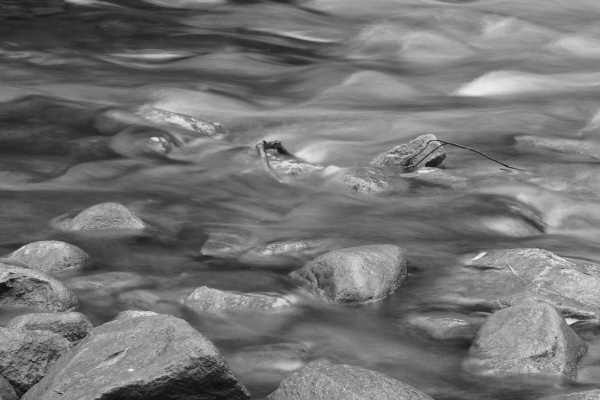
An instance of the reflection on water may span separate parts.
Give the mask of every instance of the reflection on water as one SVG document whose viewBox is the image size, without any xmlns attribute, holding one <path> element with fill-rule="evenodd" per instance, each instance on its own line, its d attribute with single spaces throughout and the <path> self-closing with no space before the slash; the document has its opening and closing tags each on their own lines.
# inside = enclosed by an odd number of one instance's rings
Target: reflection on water
<svg viewBox="0 0 600 400">
<path fill-rule="evenodd" d="M 490 248 L 541 247 L 569 257 L 600 262 L 599 180 L 600 86 L 600 3 L 594 0 L 353 1 L 325 0 L 267 2 L 181 0 L 176 2 L 156 1 L 73 1 L 65 10 L 47 15 L 0 16 L 0 222 L 0 250 L 5 253 L 31 241 L 52 238 L 79 244 L 96 260 L 84 275 L 110 271 L 142 272 L 145 282 L 120 286 L 100 294 L 79 292 L 83 311 L 99 324 L 132 305 L 186 317 L 230 356 L 257 399 L 265 396 L 278 385 L 281 375 L 244 375 L 244 358 L 235 354 L 245 346 L 289 342 L 304 344 L 310 359 L 325 359 L 371 368 L 406 381 L 440 399 L 532 399 L 569 389 L 569 383 L 551 381 L 485 382 L 459 372 L 467 349 L 463 344 L 426 341 L 406 325 L 411 314 L 440 306 L 427 303 L 436 277 L 460 263 L 463 255 Z M 315 255 L 338 247 L 387 242 L 408 250 L 410 279 L 395 295 L 380 303 L 357 307 L 327 306 L 296 288 L 284 275 Z M 335 180 L 372 160 L 375 155 L 424 133 L 477 149 L 527 172 L 507 171 L 471 152 L 449 147 L 441 175 L 427 170 L 397 178 L 387 192 L 377 195 L 357 195 Z M 184 311 L 177 300 L 201 285 L 230 290 L 278 293 L 296 299 L 295 311 L 265 315 L 234 315 L 205 320 Z M 153 227 L 153 234 L 140 238 L 98 240 L 56 232 L 50 222 L 102 201 L 121 201 Z M 265 169 L 253 146 L 261 140 L 281 140 L 287 149 L 306 161 L 332 167 L 318 176 L 278 182 Z M 144 105 L 221 123 L 220 138 L 201 137 L 177 126 L 140 122 L 139 109 Z M 256 248 L 277 241 L 307 241 L 310 249 L 295 258 L 269 259 Z M 229 254 L 211 258 L 201 253 L 201 246 L 215 231 L 239 238 Z"/>
</svg>

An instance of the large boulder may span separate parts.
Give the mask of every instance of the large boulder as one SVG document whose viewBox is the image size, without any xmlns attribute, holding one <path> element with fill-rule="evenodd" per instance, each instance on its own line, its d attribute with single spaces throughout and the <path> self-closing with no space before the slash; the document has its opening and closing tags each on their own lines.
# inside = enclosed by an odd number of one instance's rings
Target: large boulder
<svg viewBox="0 0 600 400">
<path fill-rule="evenodd" d="M 368 400 L 372 399 L 383 400 L 432 400 L 431 397 L 404 383 L 380 373 L 354 366 L 342 364 L 336 365 L 313 362 L 307 365 L 284 380 L 276 391 L 268 396 L 268 400 Z"/>
<path fill-rule="evenodd" d="M 22 400 L 90 400 L 94 399 L 111 400 L 151 400 L 228 399 L 232 400 L 251 399 L 245 388 L 236 378 L 213 344 L 185 321 L 175 317 L 158 314 L 133 318 L 117 319 L 95 328 L 92 334 L 77 345 L 54 366 L 43 379 L 24 396 Z"/>
<path fill-rule="evenodd" d="M 69 342 L 59 335 L 50 332 L 38 331 L 25 331 L 0 328 L 0 373 L 12 386 L 19 397 L 44 377 L 51 366 L 66 353 L 70 346 Z"/>
<path fill-rule="evenodd" d="M 0 264 L 0 286 L 2 289 L 0 292 L 0 308 L 31 308 L 54 312 L 55 311 L 68 311 L 75 308 L 78 304 L 77 300 L 71 291 L 59 281 L 41 272 L 21 267 L 4 264 Z"/>
<path fill-rule="evenodd" d="M 60 241 L 40 241 L 28 244 L 16 250 L 7 257 L 7 261 L 11 261 L 23 264 L 29 268 L 45 272 L 57 272 L 67 270 L 81 269 L 86 266 L 89 260 L 89 255 L 76 246 Z"/>
<path fill-rule="evenodd" d="M 314 288 L 323 293 L 333 301 L 345 303 L 359 303 L 380 300 L 395 292 L 407 276 L 407 265 L 404 251 L 399 247 L 392 245 L 368 245 L 335 250 L 324 254 L 314 259 L 298 270 L 292 272 L 291 276 L 306 281 Z"/>
<path fill-rule="evenodd" d="M 600 318 L 600 266 L 588 263 L 568 261 L 546 250 L 545 249 L 519 249 L 497 250 L 482 253 L 468 261 L 465 266 L 440 279 L 433 288 L 432 297 L 437 302 L 442 301 L 473 305 L 478 304 L 484 308 L 499 309 L 515 304 L 528 297 L 541 297 L 557 307 L 565 317 L 573 317 L 579 319 Z"/>
<path fill-rule="evenodd" d="M 124 206 L 118 203 L 110 202 L 97 204 L 84 210 L 71 220 L 66 223 L 66 229 L 71 230 L 141 230 L 145 228 L 145 223 Z"/>
<path fill-rule="evenodd" d="M 548 374 L 563 375 L 574 380 L 577 375 L 577 362 L 587 349 L 586 344 L 567 324 L 558 311 L 551 305 L 539 299 L 531 298 L 523 301 L 517 305 L 497 312 L 489 316 L 480 329 L 469 351 L 469 356 L 465 363 L 465 368 L 473 373 L 485 375 Z"/>
<path fill-rule="evenodd" d="M 223 310 L 263 309 L 273 309 L 290 305 L 286 298 L 256 294 L 236 293 L 209 288 L 204 286 L 198 288 L 187 297 L 185 304 L 189 307 L 197 311 L 204 311 L 211 312 Z"/>
<path fill-rule="evenodd" d="M 76 312 L 56 312 L 54 313 L 37 313 L 21 315 L 12 319 L 7 323 L 6 327 L 13 330 L 44 331 L 52 332 L 60 335 L 73 344 L 77 343 L 82 339 L 89 335 L 93 328 L 93 326 L 87 317 L 83 314 Z"/>
<path fill-rule="evenodd" d="M 408 168 L 418 165 L 429 167 L 435 167 L 440 165 L 446 157 L 446 153 L 443 147 L 436 148 L 442 144 L 436 141 L 438 139 L 432 134 L 426 134 L 420 136 L 406 144 L 399 145 L 388 151 L 377 156 L 370 164 L 377 167 L 385 167 L 392 166 Z"/>
<path fill-rule="evenodd" d="M 18 400 L 17 394 L 15 393 L 14 389 L 11 385 L 6 379 L 1 376 L 0 377 L 0 400 Z"/>
</svg>

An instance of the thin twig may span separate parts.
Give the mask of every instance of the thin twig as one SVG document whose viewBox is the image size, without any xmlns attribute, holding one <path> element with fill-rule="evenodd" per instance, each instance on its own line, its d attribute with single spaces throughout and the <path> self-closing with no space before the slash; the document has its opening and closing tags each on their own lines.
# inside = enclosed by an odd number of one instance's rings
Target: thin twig
<svg viewBox="0 0 600 400">
<path fill-rule="evenodd" d="M 514 275 L 520 279 L 522 281 L 527 284 L 529 283 L 525 280 L 519 275 L 517 273 L 509 263 L 505 261 L 505 262 Z"/>
<path fill-rule="evenodd" d="M 471 148 L 457 144 L 445 141 L 439 140 L 431 140 L 426 143 L 424 148 L 405 162 L 408 168 L 413 168 L 417 166 L 422 162 L 427 159 L 427 157 L 433 153 L 441 147 L 445 145 L 450 145 L 454 146 L 474 152 L 490 160 L 503 166 L 514 170 L 525 171 L 525 170 L 508 165 L 501 162 L 483 153 Z M 418 162 L 413 165 L 409 165 L 412 160 L 417 156 L 423 152 L 431 142 L 438 142 L 443 144 L 438 146 L 430 152 Z"/>
</svg>

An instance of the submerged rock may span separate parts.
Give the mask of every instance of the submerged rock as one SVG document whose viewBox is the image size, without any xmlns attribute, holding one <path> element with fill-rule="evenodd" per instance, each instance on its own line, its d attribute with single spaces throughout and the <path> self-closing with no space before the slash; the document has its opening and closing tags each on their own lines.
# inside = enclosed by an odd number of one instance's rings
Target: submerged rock
<svg viewBox="0 0 600 400">
<path fill-rule="evenodd" d="M 140 107 L 135 113 L 148 121 L 156 124 L 176 126 L 188 130 L 193 131 L 202 136 L 206 136 L 218 139 L 225 139 L 228 133 L 219 122 L 209 122 L 187 115 L 156 108 L 148 107 Z"/>
<path fill-rule="evenodd" d="M 377 193 L 382 192 L 390 188 L 389 178 L 384 170 L 377 168 L 365 167 L 367 168 L 359 168 L 343 176 L 343 185 L 350 189 L 351 191 L 359 193 Z"/>
<path fill-rule="evenodd" d="M 412 315 L 406 321 L 408 325 L 418 331 L 419 335 L 425 334 L 428 337 L 437 340 L 445 341 L 470 342 L 475 336 L 479 326 L 474 320 L 474 318 L 456 313 L 440 312 L 431 312 L 431 313 Z"/>
<path fill-rule="evenodd" d="M 39 241 L 23 246 L 7 256 L 7 261 L 12 261 L 24 264 L 29 268 L 45 272 L 57 272 L 65 270 L 81 269 L 85 267 L 89 260 L 89 255 L 76 246 L 60 241 Z"/>
<path fill-rule="evenodd" d="M 441 147 L 434 151 L 432 151 L 442 144 L 438 142 L 430 142 L 438 139 L 432 133 L 420 136 L 406 144 L 399 145 L 388 151 L 378 156 L 372 161 L 370 165 L 381 167 L 385 167 L 392 166 L 408 168 L 418 165 L 429 167 L 434 167 L 438 166 L 442 163 L 446 156 L 445 150 Z M 425 161 L 421 162 L 424 157 Z"/>
<path fill-rule="evenodd" d="M 251 242 L 251 236 L 243 232 L 225 231 L 214 231 L 209 233 L 209 237 L 203 245 L 200 251 L 201 254 L 205 256 L 216 257 L 236 257 L 241 252 L 249 247 Z"/>
<path fill-rule="evenodd" d="M 17 394 L 21 395 L 42 379 L 50 368 L 59 358 L 65 354 L 70 347 L 70 343 L 60 335 L 49 332 L 13 330 L 0 327 L 0 373 L 12 386 Z"/>
<path fill-rule="evenodd" d="M 16 394 L 14 389 L 8 381 L 0 375 L 0 399 L 3 400 L 18 400 L 17 394 Z"/>
<path fill-rule="evenodd" d="M 342 364 L 334 365 L 313 362 L 307 365 L 284 380 L 276 391 L 268 396 L 268 400 L 346 400 L 350 399 L 363 400 L 375 399 L 380 400 L 432 400 L 432 398 L 409 385 L 380 373 L 358 367 Z"/>
<path fill-rule="evenodd" d="M 407 264 L 403 250 L 396 246 L 390 245 L 369 245 L 335 250 L 317 257 L 298 270 L 292 272 L 291 276 L 307 281 L 314 288 L 325 294 L 329 298 L 337 302 L 346 303 L 366 302 L 380 300 L 395 292 L 407 276 Z"/>
<path fill-rule="evenodd" d="M 499 309 L 513 305 L 528 297 L 540 297 L 552 304 L 566 316 L 581 319 L 598 318 L 600 314 L 600 266 L 581 262 L 570 262 L 548 251 L 540 249 L 510 249 L 485 252 L 472 259 L 463 267 L 440 279 L 434 289 L 435 302 L 442 300 L 453 303 L 479 304 L 486 308 Z"/>
<path fill-rule="evenodd" d="M 54 313 L 35 313 L 22 315 L 12 319 L 7 323 L 6 327 L 13 330 L 42 331 L 49 331 L 60 335 L 73 344 L 75 344 L 87 336 L 88 336 L 94 327 L 86 316 L 77 312 L 56 312 Z"/>
<path fill-rule="evenodd" d="M 75 308 L 78 304 L 77 300 L 71 291 L 59 281 L 41 272 L 22 267 L 0 264 L 0 286 L 2 289 L 0 292 L 0 308 L 31 308 L 49 311 L 67 311 Z"/>
<path fill-rule="evenodd" d="M 257 294 L 241 294 L 209 288 L 204 286 L 196 289 L 184 302 L 187 306 L 197 311 L 206 311 L 211 312 L 225 310 L 264 309 L 266 310 L 288 306 L 291 304 L 285 299 L 280 297 L 276 297 Z"/>
<path fill-rule="evenodd" d="M 90 336 L 82 341 L 49 370 L 47 375 L 24 396 L 22 400 L 90 400 L 94 399 L 117 400 L 125 399 L 154 400 L 170 399 L 174 400 L 207 399 L 249 400 L 251 396 L 230 370 L 226 362 L 211 342 L 182 319 L 160 314 L 135 318 L 117 319 L 95 328 Z"/>
<path fill-rule="evenodd" d="M 270 164 L 274 171 L 280 174 L 288 176 L 299 176 L 308 175 L 317 172 L 323 171 L 326 167 L 316 164 L 312 164 L 304 162 L 299 160 L 293 159 L 283 159 L 275 156 L 269 155 L 270 160 Z"/>
<path fill-rule="evenodd" d="M 84 210 L 66 224 L 66 229 L 71 230 L 91 230 L 95 231 L 102 230 L 141 230 L 145 228 L 145 224 L 127 208 L 119 203 L 108 202 L 95 205 Z"/>
<path fill-rule="evenodd" d="M 579 336 L 572 330 L 554 307 L 539 299 L 526 299 L 517 305 L 497 312 L 488 317 L 478 332 L 469 352 L 469 357 L 465 363 L 465 368 L 473 373 L 487 375 L 492 374 L 503 375 L 526 374 L 560 374 L 572 379 L 577 377 L 577 360 L 587 351 L 587 346 Z"/>
<path fill-rule="evenodd" d="M 567 394 L 552 396 L 542 398 L 541 400 L 596 400 L 600 399 L 600 390 L 590 390 L 588 391 L 584 391 Z"/>
<path fill-rule="evenodd" d="M 306 364 L 307 352 L 306 346 L 296 343 L 279 343 L 273 344 L 253 346 L 244 348 L 239 352 L 228 358 L 230 364 L 232 368 L 245 382 L 250 381 L 263 383 L 266 381 L 278 383 L 292 372 L 301 368 Z"/>
</svg>

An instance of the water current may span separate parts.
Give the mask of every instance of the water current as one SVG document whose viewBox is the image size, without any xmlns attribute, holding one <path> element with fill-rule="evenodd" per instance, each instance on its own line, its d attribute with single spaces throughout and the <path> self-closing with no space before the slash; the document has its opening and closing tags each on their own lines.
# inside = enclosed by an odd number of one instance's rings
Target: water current
<svg viewBox="0 0 600 400">
<path fill-rule="evenodd" d="M 266 397 L 286 375 L 257 372 L 253 359 L 239 355 L 248 346 L 278 343 L 300 343 L 308 349 L 307 359 L 359 365 L 407 382 L 437 399 L 535 399 L 544 395 L 571 391 L 576 387 L 600 387 L 597 368 L 581 374 L 578 381 L 540 380 L 490 380 L 472 376 L 461 368 L 469 345 L 429 340 L 405 322 L 414 314 L 453 307 L 436 301 L 437 280 L 472 255 L 484 250 L 535 246 L 572 259 L 600 262 L 600 110 L 600 3 L 596 0 L 322 0 L 277 2 L 202 0 L 79 0 L 61 12 L 0 20 L 0 251 L 4 254 L 32 241 L 54 239 L 76 244 L 92 255 L 93 263 L 87 270 L 62 276 L 64 280 L 116 270 L 138 274 L 138 279 L 116 281 L 106 291 L 77 291 L 82 311 L 98 325 L 125 309 L 140 308 L 182 316 L 216 344 L 257 400 Z M 376 155 L 425 133 L 478 150 L 525 172 L 505 169 L 475 153 L 449 146 L 442 170 L 454 179 L 421 179 L 418 173 L 398 178 L 395 186 L 380 194 L 359 194 L 332 183 L 327 176 L 278 182 L 247 149 L 262 140 L 281 140 L 289 151 L 309 162 L 339 167 L 338 171 L 367 165 Z M 396 293 L 381 302 L 352 306 L 330 304 L 297 287 L 286 275 L 317 255 L 336 248 L 375 243 L 395 244 L 407 250 L 410 277 Z M 90 143 L 105 141 L 96 116 L 110 109 L 129 109 L 146 105 L 220 123 L 228 132 L 228 144 L 203 143 L 188 163 L 156 159 L 127 148 L 94 151 Z M 101 237 L 69 234 L 55 229 L 56 220 L 106 200 L 123 203 L 154 229 L 142 237 Z M 194 315 L 177 301 L 202 285 L 224 290 L 275 293 L 297 301 L 291 312 Z M 267 258 L 252 249 L 277 241 L 306 241 L 313 249 L 293 257 Z M 200 251 L 207 238 L 216 232 L 237 238 L 237 247 L 211 256 Z M 599 363 L 600 342 L 591 341 L 586 365 Z M 3 313 L 0 324 L 13 316 Z M 471 317 L 482 318 L 481 309 Z"/>
</svg>

